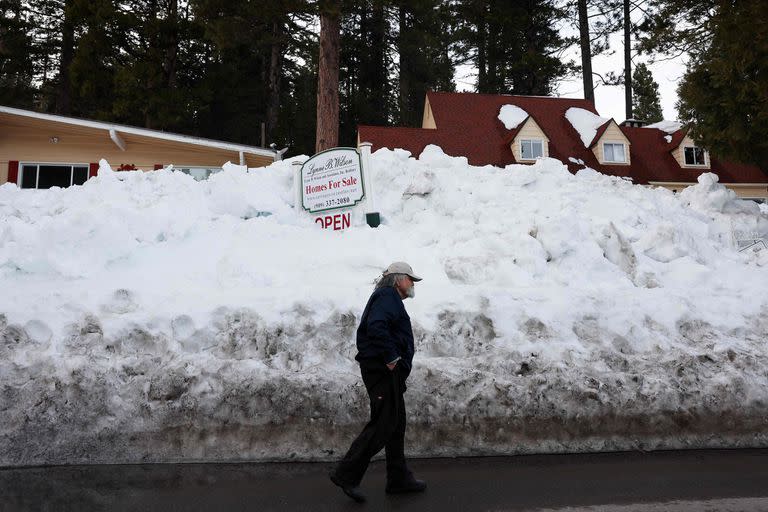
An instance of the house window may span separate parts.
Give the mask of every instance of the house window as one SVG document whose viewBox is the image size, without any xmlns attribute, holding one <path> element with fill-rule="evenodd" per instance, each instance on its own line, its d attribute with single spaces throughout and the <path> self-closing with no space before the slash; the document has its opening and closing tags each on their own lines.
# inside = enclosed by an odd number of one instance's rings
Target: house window
<svg viewBox="0 0 768 512">
<path fill-rule="evenodd" d="M 625 145 L 621 143 L 603 143 L 604 153 L 604 161 L 607 162 L 626 163 L 626 156 Z"/>
<path fill-rule="evenodd" d="M 698 147 L 693 146 L 689 146 L 684 148 L 684 155 L 685 165 L 698 166 L 705 166 L 706 164 L 705 154 L 704 150 Z"/>
<path fill-rule="evenodd" d="M 82 185 L 88 179 L 89 169 L 88 164 L 53 164 L 31 163 L 22 163 L 20 166 L 20 177 L 19 181 L 21 188 L 34 189 L 47 189 L 53 187 L 68 187 L 74 185 Z"/>
<path fill-rule="evenodd" d="M 536 158 L 543 157 L 543 141 L 534 139 L 524 139 L 520 141 L 521 147 L 521 160 L 535 160 Z"/>
<path fill-rule="evenodd" d="M 174 170 L 187 174 L 193 177 L 195 180 L 200 181 L 208 179 L 211 175 L 222 171 L 222 168 L 196 167 L 183 167 L 179 166 L 174 168 Z"/>
</svg>

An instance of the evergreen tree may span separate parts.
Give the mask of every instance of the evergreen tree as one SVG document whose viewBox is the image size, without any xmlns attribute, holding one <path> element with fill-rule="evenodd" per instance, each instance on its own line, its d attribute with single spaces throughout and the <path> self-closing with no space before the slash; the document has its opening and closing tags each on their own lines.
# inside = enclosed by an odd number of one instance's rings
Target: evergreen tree
<svg viewBox="0 0 768 512">
<path fill-rule="evenodd" d="M 678 111 L 680 120 L 691 124 L 691 136 L 715 155 L 732 160 L 759 165 L 764 168 L 768 151 L 768 71 L 765 65 L 768 60 L 768 13 L 762 0 L 745 0 L 737 2 L 721 2 L 717 0 L 650 0 L 647 18 L 639 25 L 642 32 L 639 48 L 645 52 L 669 54 L 688 54 L 690 58 L 689 68 L 678 87 Z"/>
<path fill-rule="evenodd" d="M 768 69 L 765 64 L 768 60 L 768 13 L 763 2 L 759 0 L 745 0 L 718 9 L 710 20 L 712 33 L 711 42 L 705 50 L 696 54 L 678 89 L 679 97 L 678 109 L 681 120 L 690 123 L 693 137 L 715 155 L 741 162 L 757 164 L 765 170 L 768 159 Z"/>
<path fill-rule="evenodd" d="M 25 108 L 32 108 L 35 90 L 32 85 L 34 77 L 35 64 L 33 59 L 34 45 L 31 35 L 31 25 L 21 0 L 0 0 L 0 104 Z"/>
<path fill-rule="evenodd" d="M 397 108 L 397 100 L 393 84 L 396 71 L 392 49 L 395 43 L 394 31 L 396 16 L 392 0 L 344 0 L 342 4 L 340 74 L 340 121 L 339 142 L 343 145 L 355 145 L 358 124 L 386 124 L 394 122 Z"/>
<path fill-rule="evenodd" d="M 574 63 L 561 61 L 557 54 L 573 43 L 575 39 L 563 38 L 555 27 L 568 17 L 568 11 L 553 0 L 526 0 L 511 2 L 499 0 L 458 0 L 454 5 L 456 22 L 457 52 L 464 62 L 472 62 L 478 70 L 477 91 L 483 93 L 504 93 L 538 95 L 546 95 L 552 92 L 556 80 L 575 70 Z"/>
<path fill-rule="evenodd" d="M 633 118 L 653 123 L 663 120 L 663 115 L 660 102 L 659 87 L 653 77 L 652 73 L 644 63 L 640 63 L 636 67 L 633 73 L 633 78 L 632 82 L 633 90 Z"/>
<path fill-rule="evenodd" d="M 446 3 L 439 0 L 400 0 L 397 7 L 398 21 L 398 31 L 396 35 L 398 62 L 398 95 L 397 114 L 398 124 L 417 127 L 421 126 L 426 92 L 430 90 L 449 91 L 456 90 L 453 81 L 454 67 L 450 54 L 451 38 L 449 13 Z"/>
</svg>

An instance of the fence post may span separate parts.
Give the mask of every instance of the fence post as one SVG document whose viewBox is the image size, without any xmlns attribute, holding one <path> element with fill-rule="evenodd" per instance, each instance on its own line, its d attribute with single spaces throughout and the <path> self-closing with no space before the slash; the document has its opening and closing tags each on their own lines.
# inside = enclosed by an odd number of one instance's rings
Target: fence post
<svg viewBox="0 0 768 512">
<path fill-rule="evenodd" d="M 375 206 L 375 196 L 372 177 L 372 172 L 370 159 L 372 143 L 368 142 L 362 142 L 358 145 L 361 156 L 361 160 L 363 171 L 363 177 L 365 185 L 366 203 L 366 222 L 370 227 L 375 228 L 380 225 L 380 215 Z"/>
</svg>

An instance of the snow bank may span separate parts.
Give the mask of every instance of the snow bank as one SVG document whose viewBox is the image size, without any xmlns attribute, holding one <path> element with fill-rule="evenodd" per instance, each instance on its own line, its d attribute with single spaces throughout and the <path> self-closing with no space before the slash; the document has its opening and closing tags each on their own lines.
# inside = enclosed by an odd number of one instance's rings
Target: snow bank
<svg viewBox="0 0 768 512">
<path fill-rule="evenodd" d="M 589 147 L 597 132 L 597 129 L 610 120 L 610 119 L 601 117 L 587 110 L 575 107 L 571 107 L 566 111 L 565 116 L 577 132 L 578 132 L 585 147 Z"/>
<path fill-rule="evenodd" d="M 414 324 L 418 352 L 408 390 L 410 451 L 422 455 L 458 455 L 709 446 L 767 446 L 768 362 L 768 269 L 758 253 L 739 253 L 733 232 L 765 230 L 767 217 L 738 199 L 708 175 L 679 195 L 635 185 L 585 168 L 572 176 L 561 162 L 545 158 L 530 166 L 474 167 L 431 146 L 416 161 L 404 151 L 378 150 L 372 158 L 382 226 L 371 230 L 359 218 L 348 232 L 324 231 L 292 208 L 290 161 L 250 171 L 234 165 L 202 182 L 176 172 L 103 172 L 81 187 L 32 191 L 5 184 L 0 189 L 0 465 L 60 463 L 223 460 L 324 459 L 339 457 L 365 420 L 368 406 L 353 357 L 356 325 L 375 278 L 392 260 L 407 260 L 424 279 L 406 305 Z"/>
<path fill-rule="evenodd" d="M 665 120 L 644 126 L 644 128 L 653 128 L 661 130 L 671 135 L 676 132 L 682 128 L 682 124 L 676 121 Z"/>
<path fill-rule="evenodd" d="M 524 110 L 514 105 L 503 105 L 500 109 L 498 116 L 498 119 L 504 124 L 506 129 L 510 130 L 516 128 L 529 117 L 528 113 Z"/>
</svg>

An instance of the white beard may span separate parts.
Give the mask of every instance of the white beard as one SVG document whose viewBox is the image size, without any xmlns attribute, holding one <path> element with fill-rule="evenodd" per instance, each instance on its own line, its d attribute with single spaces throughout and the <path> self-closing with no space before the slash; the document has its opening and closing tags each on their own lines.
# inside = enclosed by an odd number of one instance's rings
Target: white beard
<svg viewBox="0 0 768 512">
<path fill-rule="evenodd" d="M 415 296 L 415 288 L 413 285 L 407 289 L 406 292 L 406 297 L 410 298 L 414 298 Z"/>
</svg>

